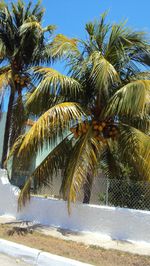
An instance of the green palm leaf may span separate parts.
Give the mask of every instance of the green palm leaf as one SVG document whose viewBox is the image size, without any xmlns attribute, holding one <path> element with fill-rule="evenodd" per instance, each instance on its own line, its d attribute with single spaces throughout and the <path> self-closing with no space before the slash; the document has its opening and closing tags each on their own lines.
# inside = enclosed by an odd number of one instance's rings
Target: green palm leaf
<svg viewBox="0 0 150 266">
<path fill-rule="evenodd" d="M 28 153 L 29 154 L 37 151 L 38 147 L 43 147 L 43 143 L 47 140 L 52 141 L 53 137 L 57 137 L 60 135 L 62 138 L 64 129 L 69 131 L 70 127 L 73 122 L 77 123 L 77 121 L 81 121 L 85 115 L 84 111 L 82 109 L 79 104 L 70 102 L 65 102 L 56 105 L 43 114 L 26 134 L 26 135 L 19 150 L 19 155 L 21 154 L 23 155 Z"/>
<path fill-rule="evenodd" d="M 138 129 L 148 135 L 150 131 L 150 119 L 148 114 L 141 117 L 142 116 L 139 116 L 130 117 L 126 116 L 120 117 L 120 121 L 123 123 L 128 124 L 128 125 L 136 128 L 137 129 Z"/>
<path fill-rule="evenodd" d="M 131 80 L 129 81 L 143 80 L 149 80 L 150 78 L 150 71 L 143 71 L 145 72 L 141 72 L 137 73 L 129 78 Z"/>
<path fill-rule="evenodd" d="M 24 35 L 26 32 L 26 35 L 29 31 L 34 30 L 38 30 L 38 32 L 42 32 L 42 28 L 40 23 L 36 21 L 30 20 L 32 21 L 23 22 L 25 23 L 21 25 L 20 30 L 20 35 Z"/>
<path fill-rule="evenodd" d="M 80 52 L 77 46 L 78 40 L 74 38 L 69 38 L 64 35 L 60 34 L 58 34 L 54 39 L 52 43 L 51 44 L 51 49 L 52 57 L 55 59 L 61 59 L 63 57 L 68 57 L 68 56 L 73 54 L 76 55 L 80 55 Z"/>
<path fill-rule="evenodd" d="M 95 52 L 97 51 L 93 52 L 89 59 L 89 63 L 90 61 L 92 65 L 92 69 L 90 77 L 93 81 L 97 89 L 98 93 L 103 95 L 108 99 L 110 94 L 109 87 L 111 85 L 120 83 L 120 79 L 118 74 L 114 67 L 102 56 L 101 52 Z"/>
<path fill-rule="evenodd" d="M 19 0 L 14 4 L 12 0 L 10 4 L 4 4 L 4 9 L 2 1 L 0 11 L 0 63 L 2 68 L 0 70 L 0 108 L 1 110 L 5 103 L 5 96 L 8 97 L 9 102 L 8 103 L 7 118 L 4 139 L 4 144 L 2 160 L 2 164 L 4 163 L 9 147 L 12 143 L 24 129 L 24 124 L 22 125 L 24 117 L 24 103 L 21 98 L 24 96 L 24 91 L 31 91 L 32 88 L 40 82 L 34 82 L 32 66 L 38 66 L 40 61 L 44 65 L 52 60 L 49 49 L 50 44 L 47 38 L 47 33 L 51 34 L 55 26 L 50 25 L 46 27 L 42 28 L 42 19 L 44 11 L 39 0 L 33 7 L 31 1 L 26 5 L 23 1 Z M 10 71 L 5 71 L 9 67 L 3 67 L 9 63 Z M 7 96 L 5 92 L 10 92 Z M 28 111 L 26 115 L 30 115 Z M 21 120 L 21 125 L 18 124 Z M 23 104 L 20 104 L 21 100 Z"/>
<path fill-rule="evenodd" d="M 0 90 L 1 90 L 11 84 L 12 80 L 12 71 L 11 71 L 9 66 L 7 67 L 0 68 Z"/>
<path fill-rule="evenodd" d="M 120 171 L 115 163 L 116 158 L 121 158 L 121 162 L 126 163 L 130 160 L 130 166 L 136 170 L 143 179 L 149 179 L 150 168 L 149 161 L 149 126 L 149 121 L 150 83 L 148 71 L 144 73 L 140 73 L 139 64 L 145 64 L 148 59 L 149 49 L 143 33 L 135 32 L 126 28 L 124 23 L 112 25 L 105 23 L 105 13 L 102 17 L 100 23 L 90 23 L 85 26 L 88 33 L 88 37 L 86 41 L 81 41 L 69 38 L 63 35 L 57 35 L 52 43 L 46 43 L 44 33 L 49 28 L 42 28 L 41 23 L 42 13 L 37 4 L 34 10 L 29 12 L 28 18 L 23 15 L 22 7 L 17 7 L 16 18 L 17 22 L 17 13 L 20 9 L 21 22 L 18 28 L 22 25 L 21 31 L 16 30 L 16 24 L 11 28 L 11 18 L 3 22 L 8 26 L 3 39 L 7 45 L 7 53 L 14 61 L 14 66 L 17 68 L 19 64 L 14 59 L 14 55 L 24 59 L 20 62 L 25 70 L 29 75 L 37 89 L 33 89 L 27 101 L 28 110 L 40 111 L 42 113 L 52 104 L 51 108 L 42 115 L 18 145 L 16 150 L 19 160 L 30 158 L 47 143 L 58 144 L 58 139 L 62 141 L 64 137 L 64 132 L 67 133 L 72 126 L 76 127 L 74 136 L 76 140 L 70 148 L 72 153 L 66 164 L 66 169 L 61 189 L 64 199 L 68 199 L 68 208 L 71 201 L 75 201 L 78 190 L 82 188 L 82 184 L 93 178 L 95 170 L 100 164 L 99 158 L 104 149 L 107 154 L 107 161 L 109 171 L 112 171 L 112 176 L 115 176 L 115 170 Z M 50 155 L 46 159 L 33 174 L 35 179 L 37 175 L 38 185 L 42 185 L 42 173 L 43 175 L 43 183 L 47 182 L 45 173 L 53 173 L 59 165 L 59 159 L 62 159 L 61 155 L 57 158 Z M 50 68 L 32 67 L 40 63 L 52 62 L 56 59 L 66 59 L 67 65 L 71 78 L 64 76 Z M 29 197 L 29 192 L 31 185 L 32 178 L 30 177 L 27 182 L 22 193 L 22 201 Z M 86 131 L 80 130 L 80 123 L 90 118 L 91 120 L 89 124 L 93 124 Z M 19 48 L 14 40 L 14 32 L 21 40 L 21 45 Z M 113 147 L 116 145 L 119 156 L 115 158 Z M 102 136 L 104 137 L 106 145 L 102 144 Z M 85 108 L 88 116 L 84 113 L 83 108 Z M 143 130 L 147 135 L 139 131 L 138 129 Z M 35 104 L 41 106 L 32 108 Z"/>
<path fill-rule="evenodd" d="M 89 45 L 86 45 L 87 51 L 93 50 L 89 48 L 93 48 L 94 52 L 96 50 L 100 51 L 99 50 L 103 52 L 105 48 L 105 43 L 107 36 L 108 33 L 110 28 L 110 25 L 105 22 L 106 17 L 108 13 L 106 10 L 101 16 L 101 17 L 100 21 L 96 21 L 93 23 L 94 22 L 87 23 L 85 28 L 89 36 Z"/>
<path fill-rule="evenodd" d="M 78 95 L 82 93 L 82 87 L 80 83 L 74 79 L 61 74 L 61 73 L 51 68 L 41 67 L 36 67 L 38 68 L 34 68 L 34 72 L 37 78 L 41 78 L 42 76 L 42 80 L 39 84 L 36 89 L 27 100 L 27 106 L 33 105 L 37 103 L 40 99 L 41 102 L 42 98 L 43 98 L 53 96 L 53 97 L 58 96 L 69 96 L 69 95 L 75 99 L 76 99 Z"/>
<path fill-rule="evenodd" d="M 5 58 L 6 54 L 6 47 L 3 40 L 1 38 L 0 40 L 0 60 L 3 60 Z"/>
<path fill-rule="evenodd" d="M 102 148 L 101 144 L 92 137 L 92 128 L 90 127 L 85 136 L 83 136 L 78 140 L 73 149 L 72 155 L 70 159 L 61 188 L 61 193 L 63 194 L 63 198 L 67 200 L 68 202 L 68 208 L 70 211 L 70 204 L 71 202 L 75 202 L 77 194 L 77 193 L 81 188 L 82 184 L 86 181 L 88 171 L 90 175 L 94 176 L 95 171 L 97 168 L 99 155 L 100 151 Z"/>
<path fill-rule="evenodd" d="M 137 169 L 143 177 L 144 180 L 149 180 L 150 178 L 150 137 L 137 129 L 134 128 L 126 125 L 121 125 L 119 126 L 120 136 L 118 142 L 119 147 L 122 152 L 121 154 L 123 159 L 128 162 L 129 161 L 130 161 L 132 166 L 133 164 L 136 170 Z"/>
<path fill-rule="evenodd" d="M 117 115 L 135 116 L 139 116 L 139 114 L 142 118 L 147 112 L 148 114 L 150 99 L 150 81 L 148 80 L 139 80 L 129 83 L 120 89 L 113 95 L 104 111 L 104 117 L 109 117 Z"/>
<path fill-rule="evenodd" d="M 53 175 L 58 173 L 59 169 L 63 169 L 67 160 L 69 156 L 69 152 L 71 147 L 70 144 L 71 144 L 67 136 L 65 139 L 56 146 L 40 164 L 28 178 L 23 188 L 20 193 L 18 203 L 19 203 L 19 207 L 20 209 L 22 205 L 25 205 L 26 201 L 30 199 L 30 194 L 31 186 L 34 180 L 36 183 L 36 189 L 40 188 L 42 186 L 49 184 L 49 182 L 53 180 Z"/>
<path fill-rule="evenodd" d="M 115 146 L 113 142 L 113 145 L 108 142 L 108 146 L 107 147 L 102 154 L 101 159 L 100 166 L 102 169 L 102 170 L 106 176 L 107 177 L 111 178 L 115 178 L 119 175 L 120 171 L 120 162 L 117 160 L 116 160 L 114 151 L 116 147 Z"/>
<path fill-rule="evenodd" d="M 143 32 L 138 32 L 134 31 L 127 27 L 125 27 L 126 23 L 126 21 L 125 21 L 118 24 L 116 24 L 112 25 L 110 34 L 109 39 L 106 46 L 105 53 L 105 58 L 115 66 L 118 71 L 120 67 L 124 67 L 132 58 L 135 62 L 136 61 L 140 62 L 139 57 L 139 52 L 147 46 L 147 42 L 145 40 L 145 33 Z"/>
</svg>

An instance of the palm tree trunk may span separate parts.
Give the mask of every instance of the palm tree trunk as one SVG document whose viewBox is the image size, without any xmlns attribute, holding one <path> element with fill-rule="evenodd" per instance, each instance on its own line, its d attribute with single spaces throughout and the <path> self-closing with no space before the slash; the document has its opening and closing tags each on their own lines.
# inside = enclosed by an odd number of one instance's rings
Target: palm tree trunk
<svg viewBox="0 0 150 266">
<path fill-rule="evenodd" d="M 7 157 L 8 150 L 9 146 L 9 141 L 10 131 L 11 123 L 12 113 L 14 98 L 15 94 L 13 90 L 11 90 L 10 95 L 8 107 L 7 114 L 5 129 L 4 137 L 3 148 L 2 160 L 1 165 L 2 163 L 2 168 L 4 168 L 4 163 Z"/>
<path fill-rule="evenodd" d="M 88 174 L 87 179 L 83 187 L 84 194 L 83 201 L 84 204 L 89 204 L 90 202 L 92 187 L 93 179 L 90 174 Z"/>
<path fill-rule="evenodd" d="M 10 148 L 12 147 L 16 139 L 21 135 L 25 120 L 25 115 L 24 108 L 23 104 L 22 95 L 21 89 L 18 89 L 18 96 L 16 104 L 14 107 L 12 111 L 12 129 L 10 133 Z"/>
</svg>

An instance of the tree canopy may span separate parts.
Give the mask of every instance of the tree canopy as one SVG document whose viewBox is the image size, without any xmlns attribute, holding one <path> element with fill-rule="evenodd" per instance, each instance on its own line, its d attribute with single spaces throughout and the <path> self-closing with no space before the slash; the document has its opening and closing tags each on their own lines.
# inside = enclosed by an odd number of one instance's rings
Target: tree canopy
<svg viewBox="0 0 150 266">
<path fill-rule="evenodd" d="M 33 77 L 35 66 L 51 63 L 50 48 L 50 43 L 51 35 L 56 27 L 53 24 L 43 28 L 42 23 L 44 12 L 39 0 L 33 7 L 31 0 L 27 5 L 21 0 L 19 0 L 15 3 L 11 2 L 7 5 L 5 1 L 1 2 L 0 13 L 0 108 L 2 112 L 5 100 L 9 93 L 9 99 L 5 132 L 2 164 L 4 163 L 9 149 L 12 145 L 18 136 L 22 133 L 22 129 L 27 118 L 28 114 L 25 109 L 24 102 L 24 96 L 25 92 L 33 92 L 37 85 L 36 81 Z M 46 40 L 48 36 L 49 41 Z"/>
<path fill-rule="evenodd" d="M 64 59 L 70 71 L 66 77 L 48 67 L 38 67 L 34 68 L 35 77 L 39 81 L 36 90 L 28 96 L 26 106 L 30 112 L 41 115 L 30 130 L 25 135 L 20 137 L 13 148 L 12 153 L 16 154 L 20 159 L 28 159 L 41 148 L 46 141 L 58 144 L 41 163 L 28 179 L 20 195 L 20 202 L 23 203 L 30 197 L 30 189 L 33 178 L 36 178 L 38 186 L 44 184 L 59 168 L 65 168 L 61 189 L 61 193 L 64 199 L 68 200 L 69 205 L 76 200 L 77 193 L 85 183 L 94 177 L 101 163 L 102 158 L 108 166 L 107 171 L 112 172 L 117 171 L 115 156 L 113 156 L 114 150 L 117 150 L 124 161 L 128 161 L 130 165 L 136 169 L 144 179 L 149 180 L 150 174 L 150 149 L 149 128 L 150 124 L 149 117 L 150 111 L 149 107 L 150 93 L 150 72 L 146 69 L 149 65 L 145 59 L 149 49 L 149 43 L 145 34 L 146 33 L 134 31 L 127 27 L 124 23 L 116 24 L 109 24 L 105 22 L 106 13 L 101 16 L 100 21 L 87 23 L 86 27 L 87 39 L 83 40 L 71 39 L 61 34 L 57 35 L 51 43 L 51 54 L 53 59 L 57 60 Z M 68 132 L 68 137 L 64 138 L 63 131 Z M 57 143 L 58 137 L 61 136 L 61 142 Z M 51 106 L 49 109 L 49 102 Z"/>
</svg>

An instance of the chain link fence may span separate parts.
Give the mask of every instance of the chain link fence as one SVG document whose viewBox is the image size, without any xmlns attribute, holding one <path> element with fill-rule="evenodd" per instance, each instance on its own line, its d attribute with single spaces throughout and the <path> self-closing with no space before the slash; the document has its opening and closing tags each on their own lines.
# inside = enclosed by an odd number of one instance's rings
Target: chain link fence
<svg viewBox="0 0 150 266">
<path fill-rule="evenodd" d="M 150 210 L 150 182 L 128 180 L 124 179 L 120 180 L 116 179 L 109 179 L 105 177 L 101 174 L 99 177 L 94 178 L 92 186 L 90 200 L 90 204 L 102 205 L 107 206 L 111 206 L 129 208 L 135 209 Z M 37 191 L 36 194 L 41 195 L 48 197 L 60 198 L 59 195 L 59 191 L 61 183 L 61 175 L 56 178 L 50 186 L 44 187 Z M 78 203 L 83 201 L 84 193 L 83 188 L 79 193 L 77 199 Z"/>
<path fill-rule="evenodd" d="M 150 210 L 150 182 L 138 181 L 127 180 L 107 179 L 106 180 L 102 179 L 100 181 L 103 185 L 104 190 L 102 190 L 97 194 L 98 198 L 97 204 L 108 206 L 122 207 L 127 208 L 135 209 Z M 93 187 L 92 192 L 93 195 L 95 189 L 96 191 L 97 189 Z M 91 197 L 91 204 L 92 202 L 92 195 Z"/>
</svg>

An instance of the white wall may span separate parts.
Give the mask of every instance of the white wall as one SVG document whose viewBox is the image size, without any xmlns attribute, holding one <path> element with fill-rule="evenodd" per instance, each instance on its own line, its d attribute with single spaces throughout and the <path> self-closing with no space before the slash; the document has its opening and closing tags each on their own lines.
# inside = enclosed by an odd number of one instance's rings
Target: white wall
<svg viewBox="0 0 150 266">
<path fill-rule="evenodd" d="M 71 209 L 71 216 L 68 215 L 67 207 L 67 203 L 61 200 L 47 198 L 37 197 L 32 197 L 31 200 L 21 212 L 17 214 L 17 218 L 20 219 L 35 221 L 44 225 L 48 225 L 53 226 L 64 228 L 72 230 L 83 231 L 88 231 L 97 233 L 109 236 L 113 239 L 123 240 L 140 241 L 150 242 L 150 211 L 141 211 L 121 208 L 98 206 L 94 205 L 72 204 Z M 16 215 L 16 211 L 17 199 L 18 191 L 16 192 L 15 188 L 4 182 L 7 178 L 2 176 L 0 184 L 0 215 L 5 213 Z M 2 174 L 1 170 L 0 174 Z"/>
<path fill-rule="evenodd" d="M 1 118 L 0 121 L 0 165 L 1 163 L 3 149 L 3 146 L 4 134 L 6 119 L 7 113 L 3 113 Z"/>
<path fill-rule="evenodd" d="M 17 187 L 13 186 L 10 184 L 8 179 L 6 170 L 4 170 L 0 169 L 0 215 L 5 215 L 16 216 L 17 214 L 17 201 L 19 193 L 19 189 Z"/>
<path fill-rule="evenodd" d="M 5 254 L 12 257 L 18 258 L 30 264 L 27 265 L 48 266 L 91 266 L 93 265 L 89 264 L 84 263 L 71 259 L 56 255 L 46 252 L 44 252 L 41 250 L 36 249 L 32 248 L 19 244 L 12 242 L 6 240 L 0 239 L 0 253 Z M 16 264 L 17 266 L 17 261 Z"/>
<path fill-rule="evenodd" d="M 126 240 L 139 241 L 143 241 L 150 242 L 150 212 L 119 208 L 99 206 L 93 205 L 73 204 L 71 208 L 71 214 L 69 217 L 67 210 L 67 206 L 66 202 L 60 200 L 54 199 L 46 199 L 38 197 L 32 197 L 30 204 L 29 203 L 18 217 L 23 219 L 32 220 L 45 225 L 49 225 L 68 229 L 72 230 L 96 232 L 104 235 L 109 236 L 113 239 Z"/>
</svg>

